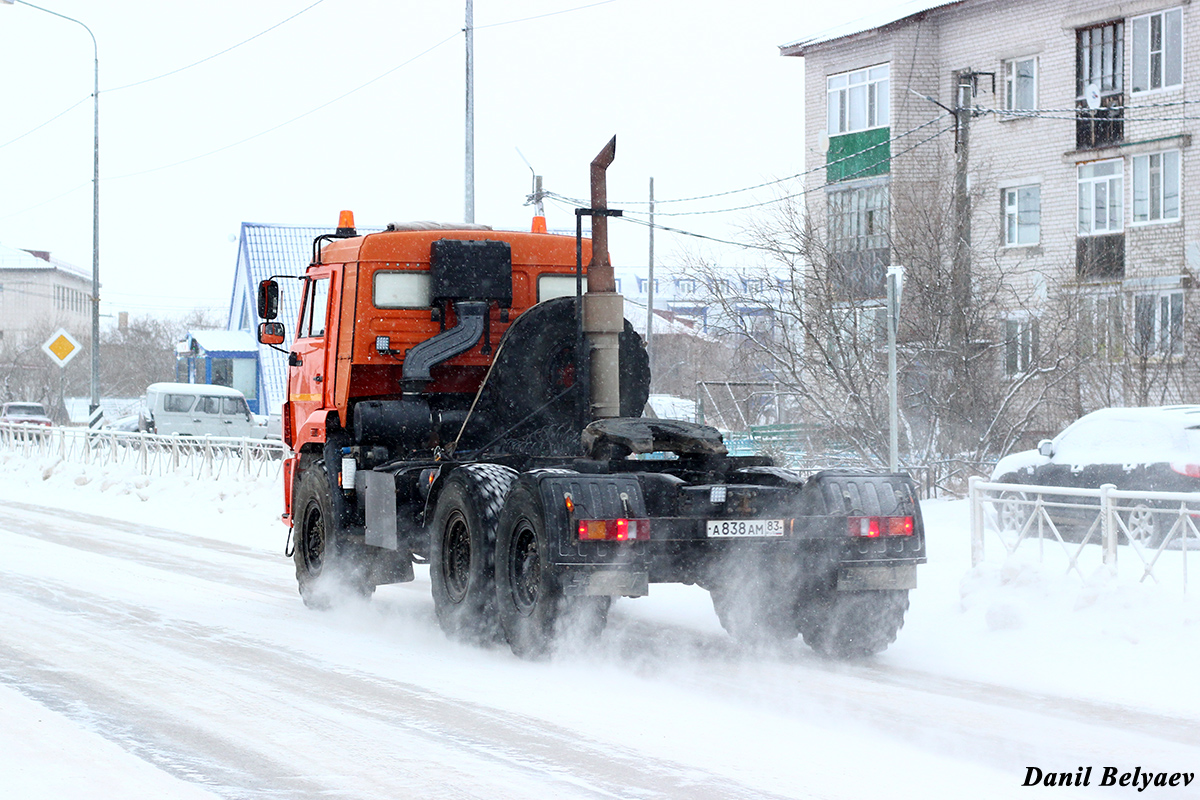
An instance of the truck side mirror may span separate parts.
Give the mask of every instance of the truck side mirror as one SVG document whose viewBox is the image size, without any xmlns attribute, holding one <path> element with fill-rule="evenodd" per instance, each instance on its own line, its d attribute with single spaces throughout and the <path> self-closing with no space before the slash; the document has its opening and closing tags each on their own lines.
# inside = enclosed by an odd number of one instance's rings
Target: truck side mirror
<svg viewBox="0 0 1200 800">
<path fill-rule="evenodd" d="M 1052 440 L 1044 439 L 1039 442 L 1038 449 L 1039 454 L 1048 458 L 1053 456 L 1054 452 L 1053 444 Z"/>
<path fill-rule="evenodd" d="M 257 304 L 258 316 L 265 320 L 273 320 L 278 316 L 279 304 L 279 287 L 277 281 L 269 278 L 260 282 L 258 287 Z"/>
<path fill-rule="evenodd" d="M 282 322 L 262 322 L 258 328 L 258 340 L 261 344 L 272 345 L 281 345 L 285 340 L 285 328 Z"/>
</svg>

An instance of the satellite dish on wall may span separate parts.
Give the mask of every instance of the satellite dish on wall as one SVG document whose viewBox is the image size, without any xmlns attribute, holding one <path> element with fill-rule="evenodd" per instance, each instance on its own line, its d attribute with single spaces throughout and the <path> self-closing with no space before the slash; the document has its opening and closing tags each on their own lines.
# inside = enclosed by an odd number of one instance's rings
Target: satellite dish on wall
<svg viewBox="0 0 1200 800">
<path fill-rule="evenodd" d="M 1100 106 L 1100 88 L 1097 83 L 1093 82 L 1087 85 L 1085 89 L 1084 96 L 1085 102 L 1089 109 L 1098 109 Z"/>
</svg>

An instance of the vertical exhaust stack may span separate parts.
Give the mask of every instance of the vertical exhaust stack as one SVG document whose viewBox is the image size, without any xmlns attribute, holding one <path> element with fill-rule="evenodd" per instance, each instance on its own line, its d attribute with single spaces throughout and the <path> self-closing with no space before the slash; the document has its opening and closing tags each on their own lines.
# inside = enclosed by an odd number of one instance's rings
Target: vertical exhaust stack
<svg viewBox="0 0 1200 800">
<path fill-rule="evenodd" d="M 606 171 L 615 157 L 616 141 L 615 135 L 591 163 L 592 245 L 592 253 L 587 276 L 587 291 L 583 297 L 583 325 L 590 356 L 590 377 L 592 418 L 597 419 L 620 417 L 619 338 L 624 328 L 623 297 L 615 291 L 615 278 L 608 251 Z"/>
</svg>

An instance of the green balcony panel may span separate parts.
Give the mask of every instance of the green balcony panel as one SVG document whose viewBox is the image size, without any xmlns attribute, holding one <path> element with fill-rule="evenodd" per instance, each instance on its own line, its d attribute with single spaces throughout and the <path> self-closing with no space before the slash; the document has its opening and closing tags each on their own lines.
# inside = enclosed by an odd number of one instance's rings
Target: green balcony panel
<svg viewBox="0 0 1200 800">
<path fill-rule="evenodd" d="M 827 183 L 860 178 L 888 174 L 890 170 L 890 128 L 884 127 L 830 137 L 827 155 Z"/>
</svg>

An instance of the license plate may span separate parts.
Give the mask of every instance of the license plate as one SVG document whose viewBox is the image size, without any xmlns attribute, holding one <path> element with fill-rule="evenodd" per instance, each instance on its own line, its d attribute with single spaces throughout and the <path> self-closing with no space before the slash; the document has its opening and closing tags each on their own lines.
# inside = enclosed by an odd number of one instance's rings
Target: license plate
<svg viewBox="0 0 1200 800">
<path fill-rule="evenodd" d="M 712 538 L 769 537 L 784 536 L 784 520 L 778 519 L 761 519 L 759 520 L 707 520 L 706 525 L 707 537 Z"/>
</svg>

